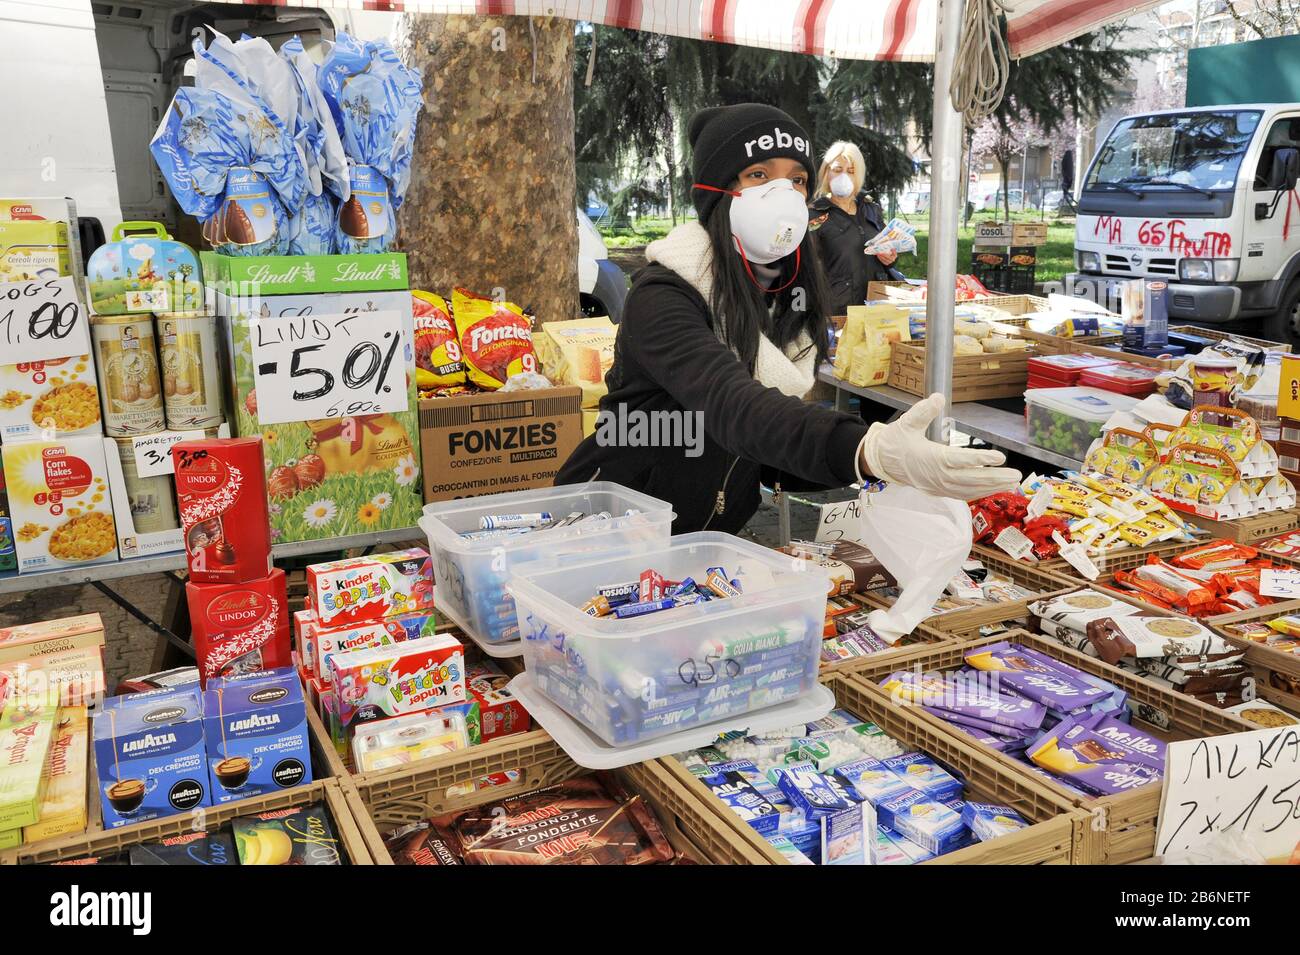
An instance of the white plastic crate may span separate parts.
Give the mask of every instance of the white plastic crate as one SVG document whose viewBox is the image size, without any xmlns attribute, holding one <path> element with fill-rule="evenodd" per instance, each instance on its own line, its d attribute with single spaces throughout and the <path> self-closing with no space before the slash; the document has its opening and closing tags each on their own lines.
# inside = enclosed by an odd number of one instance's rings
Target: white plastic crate
<svg viewBox="0 0 1300 955">
<path fill-rule="evenodd" d="M 722 533 L 703 532 L 673 537 L 671 541 L 585 561 L 548 561 L 519 569 L 508 583 L 516 601 L 526 669 L 538 690 L 611 746 L 624 746 L 788 702 L 811 692 L 816 686 L 828 581 L 824 572 L 812 564 Z M 721 567 L 744 588 L 740 596 L 683 606 L 627 619 L 588 616 L 580 608 L 601 586 L 635 580 L 643 570 L 653 569 L 669 580 L 703 579 L 709 567 Z"/>
<path fill-rule="evenodd" d="M 667 543 L 674 515 L 669 504 L 611 482 L 592 482 L 585 484 L 497 494 L 425 505 L 419 524 L 428 537 L 434 572 L 437 610 L 445 614 L 493 656 L 509 656 L 521 653 L 514 603 L 504 584 L 516 566 L 539 559 L 612 550 L 634 544 Z M 468 540 L 459 535 L 480 529 L 480 517 L 503 514 L 549 512 L 558 517 L 579 511 L 589 514 L 609 512 L 612 518 L 496 539 Z M 629 509 L 641 512 L 627 516 Z"/>
</svg>

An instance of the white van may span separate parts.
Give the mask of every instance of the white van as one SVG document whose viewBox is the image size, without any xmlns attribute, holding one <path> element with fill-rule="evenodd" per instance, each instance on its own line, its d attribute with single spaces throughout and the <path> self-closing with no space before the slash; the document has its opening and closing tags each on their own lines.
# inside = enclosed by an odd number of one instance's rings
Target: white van
<svg viewBox="0 0 1300 955">
<path fill-rule="evenodd" d="M 1300 344 L 1300 199 L 1294 192 L 1300 168 L 1300 103 L 1230 105 L 1177 109 L 1120 119 L 1095 155 L 1079 196 L 1075 243 L 1075 272 L 1067 277 L 1067 288 L 1080 294 L 1118 279 L 1145 277 L 1169 282 L 1168 310 L 1171 321 L 1214 323 L 1247 320 L 1266 338 Z"/>
<path fill-rule="evenodd" d="M 5 90 L 5 135 L 0 140 L 0 197 L 64 195 L 74 198 L 86 234 L 82 244 L 86 254 L 121 220 L 162 221 L 176 238 L 198 249 L 203 244 L 198 223 L 178 209 L 148 149 L 150 141 L 175 92 L 192 72 L 192 37 L 210 27 L 228 35 L 262 37 L 276 47 L 298 34 L 309 51 L 340 29 L 367 38 L 387 35 L 392 15 L 292 6 L 260 6 L 167 0 L 0 0 L 0 89 Z M 583 312 L 620 317 L 627 284 L 620 269 L 609 260 L 600 235 L 579 212 L 579 273 Z"/>
</svg>

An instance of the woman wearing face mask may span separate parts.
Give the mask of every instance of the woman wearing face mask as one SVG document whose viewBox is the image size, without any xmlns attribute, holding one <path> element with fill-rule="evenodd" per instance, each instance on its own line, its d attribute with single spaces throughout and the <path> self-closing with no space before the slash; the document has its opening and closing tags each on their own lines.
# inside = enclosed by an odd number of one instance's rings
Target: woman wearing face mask
<svg viewBox="0 0 1300 955">
<path fill-rule="evenodd" d="M 761 104 L 742 104 L 703 110 L 692 117 L 688 131 L 693 157 L 693 201 L 699 216 L 646 247 L 647 267 L 638 273 L 628 295 L 595 434 L 584 440 L 557 474 L 556 485 L 611 480 L 671 503 L 676 514 L 673 531 L 739 531 L 758 508 L 760 479 L 787 487 L 842 486 L 869 476 L 910 484 L 937 495 L 969 499 L 1011 486 L 1020 475 L 1000 466 L 1002 453 L 949 448 L 926 440 L 924 429 L 944 408 L 941 395 L 921 402 L 895 423 L 868 426 L 856 417 L 803 402 L 827 349 L 828 294 L 816 247 L 807 229 L 806 199 L 813 172 L 809 135 L 787 113 Z"/>
<path fill-rule="evenodd" d="M 897 257 L 896 252 L 870 256 L 863 251 L 865 244 L 883 229 L 885 222 L 881 208 L 863 189 L 865 171 L 862 155 L 857 146 L 848 142 L 836 142 L 825 152 L 817 180 L 816 198 L 809 206 L 809 229 L 816 232 L 831 290 L 831 315 L 843 315 L 847 306 L 865 302 L 868 282 L 901 279 L 903 274 L 892 267 Z"/>
</svg>

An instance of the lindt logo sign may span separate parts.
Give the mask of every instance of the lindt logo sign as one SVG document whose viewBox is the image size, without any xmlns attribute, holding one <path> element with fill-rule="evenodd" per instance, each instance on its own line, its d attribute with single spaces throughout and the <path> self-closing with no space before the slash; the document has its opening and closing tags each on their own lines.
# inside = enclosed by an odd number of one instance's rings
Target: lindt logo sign
<svg viewBox="0 0 1300 955">
<path fill-rule="evenodd" d="M 255 265 L 248 267 L 246 283 L 255 287 L 257 284 L 268 285 L 281 285 L 294 283 L 302 273 L 302 266 L 294 265 L 276 271 L 267 265 Z"/>
<path fill-rule="evenodd" d="M 258 619 L 263 613 L 267 604 L 260 594 L 250 591 L 242 591 L 222 596 L 213 602 L 210 607 L 210 615 L 214 621 L 224 625 L 234 622 L 239 622 Z"/>
</svg>

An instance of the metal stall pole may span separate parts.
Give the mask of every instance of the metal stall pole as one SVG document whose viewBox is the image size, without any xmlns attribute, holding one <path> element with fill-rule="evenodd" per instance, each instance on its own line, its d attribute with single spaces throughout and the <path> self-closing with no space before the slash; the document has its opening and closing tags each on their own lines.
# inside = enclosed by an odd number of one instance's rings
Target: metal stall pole
<svg viewBox="0 0 1300 955">
<path fill-rule="evenodd" d="M 945 419 L 951 414 L 951 383 L 954 346 L 954 317 L 959 189 L 963 127 L 962 117 L 953 107 L 950 88 L 962 26 L 963 0 L 938 0 L 933 96 L 933 118 L 926 313 L 926 393 L 942 392 L 948 399 L 948 411 L 931 425 L 929 437 L 947 443 L 948 429 Z"/>
</svg>

